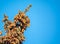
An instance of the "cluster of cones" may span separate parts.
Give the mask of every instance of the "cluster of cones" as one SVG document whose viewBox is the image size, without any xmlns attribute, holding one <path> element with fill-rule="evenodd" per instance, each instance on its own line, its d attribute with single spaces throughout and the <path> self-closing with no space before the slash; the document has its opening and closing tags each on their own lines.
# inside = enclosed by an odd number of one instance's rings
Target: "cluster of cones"
<svg viewBox="0 0 60 44">
<path fill-rule="evenodd" d="M 25 29 L 26 31 L 26 28 L 30 25 L 30 21 L 28 17 L 28 16 L 25 15 L 25 13 L 29 8 L 28 9 L 27 8 L 25 12 L 22 12 L 20 11 L 14 18 L 14 22 L 12 22 L 8 20 L 8 16 L 4 15 L 4 19 L 3 20 L 4 24 L 4 28 L 6 32 L 6 35 L 4 36 L 0 36 L 0 44 L 22 44 L 22 41 L 26 40 L 25 39 L 24 35 L 23 34 Z M 0 34 L 2 34 L 1 31 Z M 31 6 L 31 5 L 30 4 L 30 6 Z"/>
</svg>

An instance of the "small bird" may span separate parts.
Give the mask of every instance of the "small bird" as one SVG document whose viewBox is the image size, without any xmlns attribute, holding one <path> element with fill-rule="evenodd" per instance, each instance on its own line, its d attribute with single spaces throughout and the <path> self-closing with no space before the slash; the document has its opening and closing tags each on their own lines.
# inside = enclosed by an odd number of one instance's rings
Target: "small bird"
<svg viewBox="0 0 60 44">
<path fill-rule="evenodd" d="M 0 30 L 0 35 L 2 35 L 2 32 Z"/>
</svg>

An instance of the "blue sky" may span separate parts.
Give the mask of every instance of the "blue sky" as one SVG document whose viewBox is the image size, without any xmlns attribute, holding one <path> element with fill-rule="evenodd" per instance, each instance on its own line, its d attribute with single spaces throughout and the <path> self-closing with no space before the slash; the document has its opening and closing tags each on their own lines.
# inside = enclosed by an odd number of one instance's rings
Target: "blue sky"
<svg viewBox="0 0 60 44">
<path fill-rule="evenodd" d="M 32 6 L 28 12 L 26 14 L 30 19 L 30 27 L 28 27 L 24 34 L 26 38 L 26 40 L 22 43 L 25 44 L 60 44 L 60 1 L 58 0 L 0 0 L 0 29 L 3 33 L 3 36 L 5 34 L 3 26 L 4 23 L 2 21 L 4 12 L 8 17 L 9 15 L 9 20 L 13 21 L 14 15 L 15 17 L 16 13 L 17 15 L 19 10 L 24 11 L 25 8 L 30 4 L 32 4 Z"/>
</svg>

